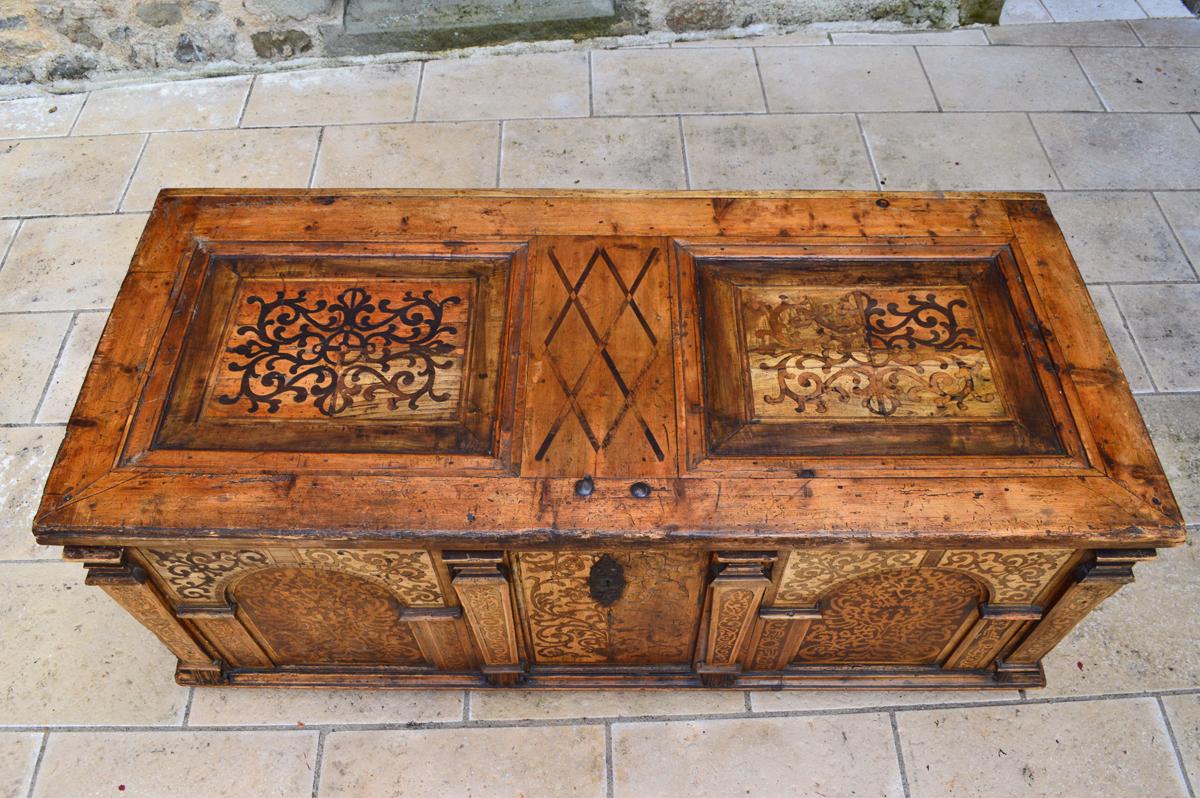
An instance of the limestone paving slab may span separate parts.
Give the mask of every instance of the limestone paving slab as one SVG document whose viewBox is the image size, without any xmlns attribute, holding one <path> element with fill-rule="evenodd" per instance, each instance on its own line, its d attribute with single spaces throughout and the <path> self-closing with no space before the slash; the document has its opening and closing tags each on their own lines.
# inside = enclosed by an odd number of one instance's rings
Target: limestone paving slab
<svg viewBox="0 0 1200 798">
<path fill-rule="evenodd" d="M 1068 242 L 1072 253 L 1086 282 L 1162 282 L 1195 280 L 1195 276 L 1171 229 L 1150 192 L 1053 192 L 1047 194 L 1051 209 Z"/>
<path fill-rule="evenodd" d="M 1154 18 L 1192 18 L 1192 12 L 1185 6 L 1181 0 L 1138 0 L 1139 4 L 1148 16 Z"/>
<path fill-rule="evenodd" d="M 139 214 L 42 218 L 25 220 L 0 273 L 0 311 L 32 311 L 94 309 L 110 307 L 122 282 L 148 216 Z"/>
<path fill-rule="evenodd" d="M 815 188 L 872 190 L 876 188 L 874 173 L 854 115 L 772 115 L 689 117 L 682 119 L 692 188 L 726 189 Z"/>
<path fill-rule="evenodd" d="M 419 64 L 412 62 L 272 73 L 257 76 L 242 119 L 242 127 L 378 123 L 407 121 L 413 118 L 420 72 Z"/>
<path fill-rule="evenodd" d="M 91 92 L 73 131 L 73 135 L 88 135 L 192 129 L 235 127 L 253 79 L 250 75 L 118 87 Z"/>
<path fill-rule="evenodd" d="M 59 350 L 70 324 L 71 313 L 39 313 L 35 314 L 0 314 L 0 384 L 5 387 L 0 393 L 0 424 L 24 424 L 32 421 L 43 391 L 52 372 Z"/>
<path fill-rule="evenodd" d="M 499 152 L 499 122 L 464 122 L 330 127 L 325 130 L 313 178 L 313 185 L 325 187 L 416 187 L 434 188 L 495 187 Z"/>
<path fill-rule="evenodd" d="M 987 45 L 988 41 L 986 34 L 980 28 L 962 28 L 957 30 L 906 32 L 832 32 L 831 37 L 833 44 L 874 45 L 903 45 L 907 46 L 926 45 Z"/>
<path fill-rule="evenodd" d="M 1164 696 L 1162 699 L 1184 766 L 1193 785 L 1200 783 L 1200 695 L 1186 695 Z"/>
<path fill-rule="evenodd" d="M 0 143 L 0 185 L 6 189 L 0 192 L 0 216 L 66 215 L 88 213 L 110 213 L 116 211 L 145 140 L 145 135 L 121 135 L 115 136 L 32 139 L 14 140 Z"/>
<path fill-rule="evenodd" d="M 963 111 L 1102 110 L 1101 103 L 1069 49 L 1057 47 L 1027 48 L 993 46 L 989 47 L 922 47 L 917 50 L 943 111 Z"/>
<path fill-rule="evenodd" d="M 470 696 L 470 714 L 472 720 L 541 720 L 583 718 L 587 719 L 640 716 L 735 714 L 745 712 L 744 692 L 737 690 L 706 691 L 686 690 L 604 690 L 572 691 L 507 690 L 472 692 Z"/>
<path fill-rule="evenodd" d="M 987 28 L 987 35 L 993 45 L 1056 46 L 1126 46 L 1139 47 L 1142 43 L 1127 21 L 1100 21 L 1096 22 L 1064 23 L 1047 25 L 1040 24 L 1020 25 L 1001 25 Z"/>
<path fill-rule="evenodd" d="M 800 690 L 754 691 L 750 693 L 753 712 L 817 712 L 831 710 L 840 710 L 969 703 L 1000 703 L 1021 701 L 1020 693 L 1015 690 L 920 690 L 892 691 L 823 689 L 819 690 Z"/>
<path fill-rule="evenodd" d="M 1200 310 L 1200 283 L 1114 286 L 1114 293 L 1156 384 L 1163 391 L 1200 391 L 1200 358 L 1196 357 L 1200 342 L 1200 326 L 1195 322 Z"/>
<path fill-rule="evenodd" d="M 1042 190 L 1058 188 L 1054 173 L 1025 114 L 1007 113 L 971 113 L 967 114 L 866 114 L 861 117 L 864 131 L 884 189 L 899 190 Z"/>
<path fill-rule="evenodd" d="M 867 48 L 834 46 L 826 48 L 775 48 L 758 51 L 758 58 L 768 105 L 772 112 L 931 111 L 937 108 L 914 49 L 910 47 L 884 46 Z"/>
<path fill-rule="evenodd" d="M 705 796 L 751 795 L 766 798 L 803 795 L 903 796 L 903 791 L 889 719 L 885 714 L 860 714 L 787 718 L 768 718 L 637 723 L 614 723 L 612 730 L 612 761 L 615 798 L 676 795 Z"/>
<path fill-rule="evenodd" d="M 38 412 L 36 420 L 39 424 L 64 424 L 68 421 L 108 317 L 107 311 L 78 313 L 72 325 Z"/>
<path fill-rule="evenodd" d="M 501 187 L 594 188 L 684 188 L 686 184 L 679 124 L 675 118 L 643 118 L 518 120 L 505 123 L 500 179 Z"/>
<path fill-rule="evenodd" d="M 1193 524 L 1200 523 L 1200 396 L 1193 394 L 1159 395 L 1139 397 L 1139 406 L 1154 441 L 1157 452 L 1170 481 L 1173 492 L 1180 505 L 1186 521 Z M 1193 572 L 1190 576 L 1194 579 L 1198 576 Z"/>
<path fill-rule="evenodd" d="M 176 660 L 153 635 L 101 591 L 84 585 L 84 569 L 73 563 L 45 562 L 0 564 L 0 639 L 20 641 L 18 645 L 0 645 L 0 672 L 5 673 L 5 686 L 0 692 L 0 726 L 87 725 L 121 726 L 134 725 L 179 725 L 189 692 L 172 681 Z"/>
<path fill-rule="evenodd" d="M 717 47 L 777 47 L 823 45 L 830 45 L 830 36 L 828 32 L 820 29 L 802 29 L 788 33 L 744 36 L 732 38 L 703 38 L 692 40 L 681 40 L 670 43 L 672 48 Z"/>
<path fill-rule="evenodd" d="M 33 798 L 97 798 L 120 795 L 137 796 L 191 795 L 230 798 L 286 798 L 311 794 L 316 758 L 318 733 L 302 731 L 276 732 L 223 732 L 140 731 L 134 732 L 84 732 L 52 733 L 47 742 Z"/>
<path fill-rule="evenodd" d="M 999 23 L 1006 26 L 1026 23 L 1049 23 L 1053 20 L 1039 0 L 1008 0 L 1002 7 Z"/>
<path fill-rule="evenodd" d="M 1179 189 L 1200 188 L 1200 132 L 1184 115 L 1143 113 L 1063 114 L 1042 113 L 1030 115 L 1059 177 L 1066 189 Z"/>
<path fill-rule="evenodd" d="M 1156 111 L 1171 112 L 1200 110 L 1200 48 L 1171 48 L 1156 47 L 1131 50 L 1124 48 L 1080 48 L 1076 50 L 1077 57 L 1109 109 L 1116 111 Z"/>
<path fill-rule="evenodd" d="M 1134 795 L 1161 798 L 1183 798 L 1187 796 L 1156 701 L 1150 698 L 1136 699 L 898 712 L 897 721 L 912 798 L 953 798 L 959 796 L 1071 796 L 1084 794 L 1098 798 L 1127 798 Z"/>
<path fill-rule="evenodd" d="M 33 775 L 42 738 L 41 733 L 0 733 L 0 798 L 26 798 Z"/>
<path fill-rule="evenodd" d="M 6 256 L 22 222 L 15 219 L 8 219 L 6 220 L 0 220 L 0 269 L 2 269 Z"/>
<path fill-rule="evenodd" d="M 1090 285 L 1090 291 L 1094 307 L 1105 329 L 1108 338 L 1117 356 L 1124 374 L 1133 392 L 1138 393 L 1154 392 L 1154 386 L 1113 296 L 1109 285 Z"/>
<path fill-rule="evenodd" d="M 1162 192 L 1155 195 L 1163 212 L 1192 263 L 1194 268 L 1200 268 L 1200 192 Z"/>
<path fill-rule="evenodd" d="M 752 50 L 748 48 L 706 50 L 692 49 L 639 49 L 596 51 L 592 54 L 594 113 L 599 116 L 658 114 L 764 112 L 765 108 Z"/>
<path fill-rule="evenodd" d="M 389 798 L 457 795 L 481 798 L 518 795 L 524 798 L 574 796 L 600 798 L 605 792 L 605 747 L 603 726 L 597 725 L 574 726 L 404 730 L 400 731 L 335 731 L 326 737 L 319 794 L 320 798 Z"/>
<path fill-rule="evenodd" d="M 318 724 L 350 724 L 458 721 L 463 717 L 463 693 L 459 691 L 416 691 L 298 690 L 259 688 L 214 688 L 198 690 L 194 694 L 188 720 L 188 727 L 251 725 L 310 726 Z"/>
<path fill-rule="evenodd" d="M 64 428 L 56 426 L 0 427 L 0 560 L 17 560 L 58 557 L 58 549 L 37 545 L 31 531 L 33 516 L 40 500 L 42 488 L 63 436 Z"/>
<path fill-rule="evenodd" d="M 1200 46 L 1200 19 L 1191 18 L 1181 19 L 1152 19 L 1135 21 L 1130 24 L 1140 40 L 1147 46 Z"/>
<path fill-rule="evenodd" d="M 30 97 L 0 102 L 0 139 L 29 138 L 48 136 L 64 136 L 68 134 L 86 98 L 85 94 Z"/>
<path fill-rule="evenodd" d="M 1043 0 L 1043 3 L 1056 22 L 1068 22 L 1129 19 L 1144 19 L 1147 15 L 1135 0 Z"/>
<path fill-rule="evenodd" d="M 310 128 L 281 128 L 256 130 L 220 130 L 196 132 L 172 132 L 152 134 L 122 206 L 123 211 L 150 210 L 161 187 L 248 187 L 263 188 L 307 186 L 318 145 L 318 130 Z"/>
<path fill-rule="evenodd" d="M 1195 613 L 1177 611 L 1200 597 L 1200 559 L 1195 542 L 1182 547 L 1160 550 L 1156 560 L 1135 566 L 1135 582 L 1124 586 L 1086 618 L 1043 660 L 1048 684 L 1045 689 L 1028 693 L 1031 697 L 1044 698 L 1064 696 L 1117 694 L 1196 687 L 1200 682 L 1200 620 Z M 1196 443 L 1189 444 L 1194 454 Z"/>
<path fill-rule="evenodd" d="M 539 118 L 589 116 L 589 61 L 587 52 L 563 52 L 437 60 L 425 64 L 417 116 L 421 120 L 466 120 L 534 117 Z"/>
</svg>

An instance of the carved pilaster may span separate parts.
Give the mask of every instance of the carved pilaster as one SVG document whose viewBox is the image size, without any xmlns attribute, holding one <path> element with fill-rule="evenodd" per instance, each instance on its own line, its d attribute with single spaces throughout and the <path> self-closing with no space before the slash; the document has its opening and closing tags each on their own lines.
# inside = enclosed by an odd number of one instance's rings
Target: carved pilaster
<svg viewBox="0 0 1200 798">
<path fill-rule="evenodd" d="M 761 671 L 771 671 L 786 668 L 794 658 L 813 620 L 818 620 L 821 616 L 819 607 L 805 608 L 761 607 L 758 613 L 759 620 L 749 648 L 752 652 L 751 669 Z"/>
<path fill-rule="evenodd" d="M 516 684 L 523 680 L 524 669 L 516 636 L 514 609 L 508 581 L 503 570 L 503 556 L 501 552 L 445 552 L 443 558 L 451 572 L 451 583 L 459 599 L 478 645 L 484 664 L 481 670 L 489 683 L 500 686 Z"/>
<path fill-rule="evenodd" d="M 236 605 L 231 603 L 223 606 L 203 607 L 179 607 L 176 612 L 178 617 L 192 620 L 207 640 L 216 647 L 224 660 L 232 665 L 250 668 L 270 668 L 275 664 L 237 617 Z"/>
<path fill-rule="evenodd" d="M 99 587 L 155 635 L 179 660 L 179 668 L 191 671 L 204 671 L 216 674 L 211 678 L 220 678 L 221 665 L 205 652 L 187 628 L 177 620 L 168 605 L 149 581 L 144 570 L 130 560 L 128 553 L 123 548 L 109 547 L 72 547 L 64 548 L 64 558 L 82 562 L 87 571 L 85 583 Z"/>
<path fill-rule="evenodd" d="M 472 669 L 469 640 L 465 639 L 465 631 L 461 622 L 464 610 L 460 607 L 444 607 L 440 608 L 405 608 L 401 614 L 402 619 L 410 622 L 411 628 L 426 659 L 441 671 L 462 671 Z"/>
<path fill-rule="evenodd" d="M 1133 581 L 1132 567 L 1136 562 L 1151 559 L 1155 556 L 1154 550 L 1102 550 L 1096 552 L 1092 561 L 1077 568 L 1073 576 L 1073 582 L 1032 631 L 1004 661 L 1009 667 L 1034 666 L 1091 611 L 1123 585 Z"/>
<path fill-rule="evenodd" d="M 704 658 L 695 666 L 704 684 L 711 687 L 730 686 L 742 669 L 738 661 L 744 644 L 756 619 L 763 596 L 770 584 L 769 571 L 777 556 L 772 552 L 718 552 L 715 556 L 719 571 L 709 586 L 709 623 Z"/>
<path fill-rule="evenodd" d="M 1041 608 L 1030 606 L 1012 606 L 983 604 L 980 608 L 980 616 L 946 660 L 943 667 L 953 670 L 971 670 L 984 669 L 991 665 L 999 651 L 1007 640 L 1028 622 L 1039 620 L 1042 616 Z"/>
</svg>

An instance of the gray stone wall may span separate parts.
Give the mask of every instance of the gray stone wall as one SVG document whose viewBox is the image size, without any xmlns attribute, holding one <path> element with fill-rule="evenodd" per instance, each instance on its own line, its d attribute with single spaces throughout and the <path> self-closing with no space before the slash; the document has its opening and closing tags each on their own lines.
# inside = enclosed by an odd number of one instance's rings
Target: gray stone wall
<svg viewBox="0 0 1200 798">
<path fill-rule="evenodd" d="M 217 63 L 253 64 L 301 57 L 444 48 L 461 39 L 432 31 L 429 36 L 346 35 L 344 0 L 15 0 L 0 0 L 0 85 L 92 78 L 115 72 L 176 70 Z M 790 25 L 839 20 L 890 20 L 943 27 L 957 23 L 958 0 L 615 0 L 613 15 L 572 29 L 571 24 L 530 26 L 508 24 L 473 28 L 462 44 L 482 44 L 531 39 L 713 30 L 757 24 Z"/>
</svg>

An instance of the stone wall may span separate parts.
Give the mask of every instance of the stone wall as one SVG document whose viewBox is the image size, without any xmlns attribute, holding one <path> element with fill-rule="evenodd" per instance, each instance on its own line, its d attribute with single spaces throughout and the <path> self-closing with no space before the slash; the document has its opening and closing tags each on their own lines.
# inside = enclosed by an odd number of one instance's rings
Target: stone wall
<svg viewBox="0 0 1200 798">
<path fill-rule="evenodd" d="M 0 85 L 94 78 L 112 72 L 176 70 L 216 63 L 250 64 L 304 57 L 446 47 L 445 38 L 430 37 L 428 45 L 389 46 L 387 37 L 359 37 L 371 43 L 356 51 L 353 37 L 343 35 L 344 0 L 4 0 L 0 0 Z M 822 21 L 859 20 L 895 20 L 908 23 L 947 26 L 957 23 L 958 0 L 615 0 L 612 18 L 589 21 L 587 28 L 551 27 L 540 30 L 498 25 L 495 30 L 475 29 L 470 44 L 495 43 L 515 40 L 711 30 L 758 24 L 789 26 Z"/>
</svg>

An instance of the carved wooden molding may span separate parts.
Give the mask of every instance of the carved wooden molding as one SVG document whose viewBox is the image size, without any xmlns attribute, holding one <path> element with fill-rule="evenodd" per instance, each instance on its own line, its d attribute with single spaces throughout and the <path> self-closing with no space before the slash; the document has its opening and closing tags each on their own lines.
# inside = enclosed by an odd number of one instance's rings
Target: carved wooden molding
<svg viewBox="0 0 1200 798">
<path fill-rule="evenodd" d="M 946 660 L 942 667 L 953 670 L 983 669 L 991 665 L 1000 649 L 1009 638 L 1027 622 L 1040 619 L 1043 615 L 1038 608 L 1029 606 L 1006 606 L 986 604 L 980 607 L 980 616 Z"/>
<path fill-rule="evenodd" d="M 1035 665 L 1088 614 L 1123 585 L 1134 581 L 1132 567 L 1136 562 L 1154 558 L 1154 550 L 1102 550 L 1096 552 L 1093 561 L 1076 569 L 1073 582 L 1032 631 L 1005 660 L 1005 664 L 1011 666 Z"/>
<path fill-rule="evenodd" d="M 507 578 L 502 570 L 503 552 L 445 552 L 442 559 L 449 566 L 452 577 L 451 583 L 463 608 L 478 645 L 484 664 L 482 671 L 489 682 L 500 685 L 514 684 L 522 680 L 523 668 L 516 636 L 514 609 Z"/>
<path fill-rule="evenodd" d="M 771 584 L 768 574 L 776 558 L 775 553 L 718 552 L 714 557 L 720 570 L 709 586 L 709 617 L 707 643 L 703 660 L 697 664 L 696 669 L 706 686 L 727 686 L 732 683 L 740 669 L 738 662 L 744 644 L 755 622 L 764 593 Z"/>
</svg>

